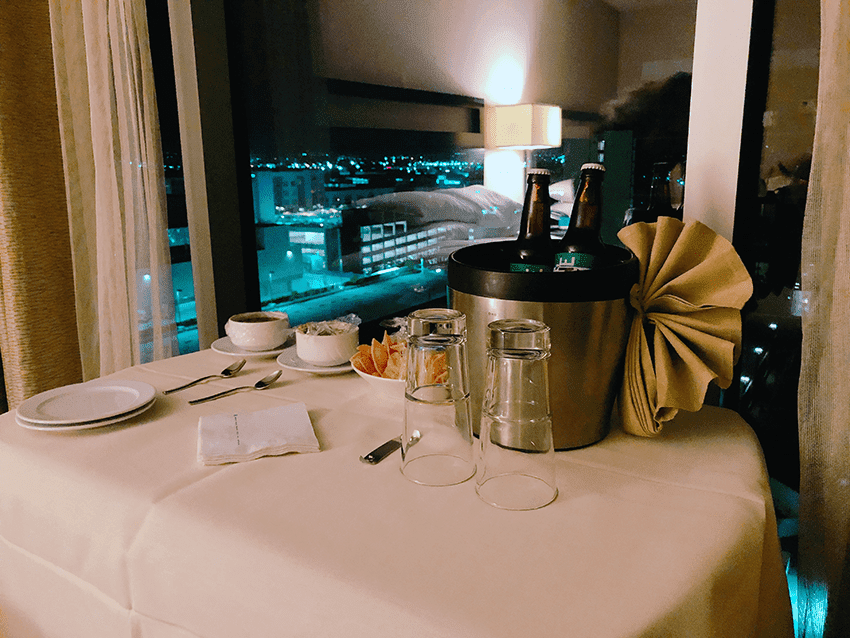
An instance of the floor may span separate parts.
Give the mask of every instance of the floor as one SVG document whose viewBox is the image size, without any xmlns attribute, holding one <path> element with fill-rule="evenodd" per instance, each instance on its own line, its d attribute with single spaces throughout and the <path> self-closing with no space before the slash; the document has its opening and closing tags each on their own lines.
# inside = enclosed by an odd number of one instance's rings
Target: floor
<svg viewBox="0 0 850 638">
<path fill-rule="evenodd" d="M 795 635 L 800 636 L 797 614 L 797 561 L 799 498 L 799 494 L 788 486 L 771 477 L 770 483 L 777 520 L 777 526 L 783 558 L 785 562 L 786 573 L 794 618 L 795 630 Z M 808 634 L 806 638 L 814 638 Z"/>
</svg>

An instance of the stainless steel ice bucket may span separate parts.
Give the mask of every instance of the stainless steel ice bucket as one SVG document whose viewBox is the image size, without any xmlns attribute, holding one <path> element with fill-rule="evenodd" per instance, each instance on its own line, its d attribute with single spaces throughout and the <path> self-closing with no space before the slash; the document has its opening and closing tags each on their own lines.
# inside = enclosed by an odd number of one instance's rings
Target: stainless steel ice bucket
<svg viewBox="0 0 850 638">
<path fill-rule="evenodd" d="M 552 343 L 549 373 L 550 393 L 555 448 L 561 450 L 587 446 L 604 438 L 610 430 L 611 413 L 622 378 L 623 362 L 631 318 L 629 292 L 638 279 L 638 261 L 629 250 L 612 246 L 608 247 L 604 267 L 586 271 L 547 273 L 527 273 L 507 272 L 508 252 L 511 242 L 492 242 L 472 245 L 456 251 L 450 256 L 448 267 L 449 306 L 466 313 L 470 380 L 474 431 L 479 432 L 481 403 L 486 371 L 486 344 L 488 323 L 505 318 L 524 318 L 540 320 L 550 326 Z"/>
</svg>

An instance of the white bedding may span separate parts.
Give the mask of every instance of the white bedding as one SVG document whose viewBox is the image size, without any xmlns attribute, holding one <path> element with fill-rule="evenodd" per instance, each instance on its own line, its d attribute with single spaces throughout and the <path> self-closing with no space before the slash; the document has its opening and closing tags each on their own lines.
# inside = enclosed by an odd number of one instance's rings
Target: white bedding
<svg viewBox="0 0 850 638">
<path fill-rule="evenodd" d="M 415 191 L 395 193 L 359 200 L 357 204 L 368 208 L 378 213 L 392 213 L 416 226 L 422 226 L 441 221 L 458 222 L 489 229 L 504 229 L 504 235 L 509 236 L 517 233 L 521 211 L 521 206 L 512 200 L 480 185 L 474 185 L 463 188 L 428 191 Z"/>
</svg>

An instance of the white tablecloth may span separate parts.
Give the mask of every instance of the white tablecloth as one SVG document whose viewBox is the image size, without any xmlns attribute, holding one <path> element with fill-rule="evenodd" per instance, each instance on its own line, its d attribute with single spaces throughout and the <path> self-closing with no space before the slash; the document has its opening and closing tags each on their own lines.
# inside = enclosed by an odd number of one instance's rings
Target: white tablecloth
<svg viewBox="0 0 850 638">
<path fill-rule="evenodd" d="M 398 453 L 378 466 L 361 464 L 359 456 L 400 432 L 401 404 L 376 394 L 354 373 L 323 377 L 285 370 L 278 387 L 189 407 L 186 400 L 254 380 L 278 366 L 273 359 L 250 361 L 241 375 L 158 398 L 153 409 L 123 425 L 55 434 L 21 429 L 10 412 L 0 418 L 0 637 L 146 637 L 324 636 L 459 637 L 792 636 L 791 610 L 760 444 L 749 427 L 733 412 L 707 407 L 697 414 L 683 413 L 656 439 L 638 439 L 615 429 L 601 444 L 557 454 L 558 499 L 540 511 L 516 512 L 496 510 L 476 498 L 473 481 L 447 488 L 426 488 L 406 481 L 398 469 Z M 305 402 L 323 451 L 206 468 L 196 460 L 198 419 L 201 415 L 262 409 L 296 401 Z M 131 368 L 112 377 L 145 381 L 162 390 L 225 367 L 228 356 L 206 351 Z"/>
</svg>

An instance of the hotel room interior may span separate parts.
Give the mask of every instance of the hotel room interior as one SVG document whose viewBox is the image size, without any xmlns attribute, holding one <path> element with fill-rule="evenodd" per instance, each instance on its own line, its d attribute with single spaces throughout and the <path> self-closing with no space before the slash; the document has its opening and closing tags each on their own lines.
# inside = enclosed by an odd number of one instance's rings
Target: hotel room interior
<svg viewBox="0 0 850 638">
<path fill-rule="evenodd" d="M 814 282 L 825 275 L 805 269 L 828 252 L 846 275 L 838 250 L 804 243 L 836 232 L 804 225 L 803 215 L 829 199 L 820 192 L 831 173 L 819 157 L 816 125 L 825 101 L 840 99 L 823 88 L 822 12 L 838 13 L 833 0 L 220 0 L 128 0 L 110 4 L 88 0 L 34 0 L 29 8 L 0 7 L 0 109 L 0 267 L 3 319 L 0 323 L 4 413 L 38 393 L 160 359 L 205 350 L 223 337 L 227 318 L 245 310 L 284 310 L 293 325 L 355 313 L 367 340 L 413 309 L 447 305 L 446 258 L 457 247 L 515 236 L 528 166 L 552 170 L 554 233 L 562 233 L 572 204 L 572 185 L 583 162 L 600 161 L 606 164 L 603 240 L 615 245 L 627 209 L 645 204 L 653 161 L 684 164 L 684 220 L 704 223 L 735 246 L 753 281 L 754 295 L 742 311 L 742 344 L 731 387 L 710 389 L 706 402 L 736 411 L 752 427 L 764 453 L 798 636 L 840 636 L 847 625 L 848 466 L 846 407 L 810 408 L 840 402 L 845 380 L 829 392 L 816 382 L 840 367 L 847 352 L 828 341 L 846 330 L 846 311 L 830 320 L 845 326 L 826 337 L 826 306 L 811 320 L 808 346 L 805 316 Z M 499 108 L 529 104 L 558 106 L 558 141 L 519 147 L 494 141 Z M 124 112 L 93 86 L 122 86 L 124 73 L 137 85 L 135 113 Z M 133 24 L 141 44 L 116 54 L 114 24 Z M 661 116 L 651 97 L 673 81 L 686 88 Z M 628 115 L 650 103 L 645 129 Z M 103 169 L 111 160 L 128 162 L 132 172 Z M 836 296 L 847 289 L 838 282 L 820 287 Z M 0 530 L 14 511 L 0 503 Z M 4 598 L 0 587 L 0 636 L 4 636 Z M 824 141 L 823 157 L 841 152 Z M 661 158 L 653 148 L 675 148 Z M 85 46 L 73 43 L 85 31 Z"/>
</svg>

